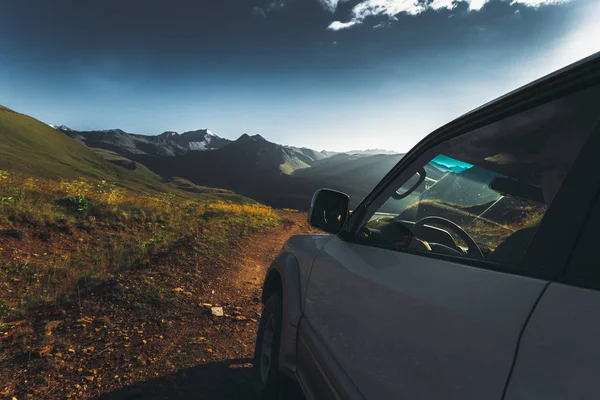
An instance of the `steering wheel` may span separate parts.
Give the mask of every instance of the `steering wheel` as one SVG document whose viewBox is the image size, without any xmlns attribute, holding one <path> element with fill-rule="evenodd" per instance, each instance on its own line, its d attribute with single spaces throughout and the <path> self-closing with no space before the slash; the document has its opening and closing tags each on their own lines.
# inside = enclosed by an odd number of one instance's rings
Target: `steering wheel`
<svg viewBox="0 0 600 400">
<path fill-rule="evenodd" d="M 442 226 L 451 230 L 455 233 L 468 245 L 468 249 L 467 253 L 468 255 L 477 259 L 483 260 L 484 256 L 482 250 L 470 235 L 462 228 L 457 224 L 452 221 L 445 218 L 434 216 L 429 216 L 421 219 L 416 222 L 412 228 L 413 231 L 416 228 L 424 225 L 430 223 Z"/>
</svg>

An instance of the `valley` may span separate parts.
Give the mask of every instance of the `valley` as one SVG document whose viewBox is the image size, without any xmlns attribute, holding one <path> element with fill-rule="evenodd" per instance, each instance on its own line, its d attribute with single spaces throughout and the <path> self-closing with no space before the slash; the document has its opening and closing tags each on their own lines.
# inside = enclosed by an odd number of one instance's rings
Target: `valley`
<svg viewBox="0 0 600 400">
<path fill-rule="evenodd" d="M 327 187 L 346 192 L 351 196 L 352 206 L 356 206 L 381 178 L 401 159 L 402 155 L 387 150 L 373 150 L 345 152 L 320 151 L 283 145 L 271 142 L 260 135 L 242 134 L 237 140 L 231 141 L 220 137 L 206 129 L 180 134 L 168 132 L 155 136 L 133 135 L 117 129 L 102 131 L 78 132 L 65 127 L 58 127 L 58 130 L 96 150 L 107 151 L 122 156 L 124 160 L 106 159 L 112 162 L 123 164 L 128 163 L 133 169 L 137 164 L 141 170 L 146 167 L 166 180 L 182 178 L 198 185 L 230 190 L 274 207 L 285 208 L 308 209 L 312 195 L 318 188 Z"/>
</svg>

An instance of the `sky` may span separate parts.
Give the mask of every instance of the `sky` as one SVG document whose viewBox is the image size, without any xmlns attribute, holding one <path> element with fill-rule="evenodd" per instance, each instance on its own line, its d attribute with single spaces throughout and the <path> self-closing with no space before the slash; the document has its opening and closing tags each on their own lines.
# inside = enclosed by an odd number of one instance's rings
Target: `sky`
<svg viewBox="0 0 600 400">
<path fill-rule="evenodd" d="M 379 148 L 405 152 L 436 128 L 474 108 L 524 84 L 600 50 L 600 0 L 211 0 L 180 1 L 138 0 L 3 0 L 0 15 L 0 104 L 48 123 L 84 130 L 119 128 L 131 133 L 158 134 L 167 130 L 180 132 L 208 128 L 220 136 L 235 139 L 244 133 L 260 134 L 271 142 L 337 151 Z"/>
</svg>

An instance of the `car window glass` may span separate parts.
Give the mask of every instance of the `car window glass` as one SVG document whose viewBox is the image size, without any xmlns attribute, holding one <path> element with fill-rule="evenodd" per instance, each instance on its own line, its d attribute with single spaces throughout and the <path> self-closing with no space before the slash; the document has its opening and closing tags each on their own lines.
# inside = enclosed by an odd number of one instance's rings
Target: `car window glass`
<svg viewBox="0 0 600 400">
<path fill-rule="evenodd" d="M 365 244 L 396 249 L 410 249 L 451 256 L 481 260 L 499 264 L 516 265 L 521 261 L 543 217 L 571 166 L 599 119 L 595 100 L 599 91 L 597 86 L 522 112 L 452 139 L 429 150 L 410 169 L 421 171 L 408 177 L 400 177 L 371 206 L 363 223 L 357 232 L 357 239 Z"/>
</svg>

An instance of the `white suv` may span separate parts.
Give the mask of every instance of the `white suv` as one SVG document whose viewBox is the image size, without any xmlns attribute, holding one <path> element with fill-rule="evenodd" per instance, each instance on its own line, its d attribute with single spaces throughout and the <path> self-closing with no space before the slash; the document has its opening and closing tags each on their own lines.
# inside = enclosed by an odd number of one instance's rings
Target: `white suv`
<svg viewBox="0 0 600 400">
<path fill-rule="evenodd" d="M 263 295 L 264 308 L 258 333 L 255 357 L 256 386 L 261 398 L 281 398 L 284 379 L 294 378 L 308 399 L 596 399 L 600 398 L 600 262 L 594 248 L 600 244 L 600 53 L 466 114 L 429 135 L 401 160 L 350 214 L 348 195 L 323 188 L 314 195 L 309 216 L 310 222 L 330 235 L 296 235 L 289 239 L 267 272 Z"/>
</svg>

